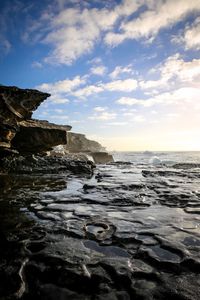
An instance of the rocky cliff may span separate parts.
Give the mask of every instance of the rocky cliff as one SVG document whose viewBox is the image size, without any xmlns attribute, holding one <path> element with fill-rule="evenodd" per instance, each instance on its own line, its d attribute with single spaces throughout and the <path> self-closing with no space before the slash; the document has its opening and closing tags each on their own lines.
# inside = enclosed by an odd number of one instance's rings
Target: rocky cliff
<svg viewBox="0 0 200 300">
<path fill-rule="evenodd" d="M 56 146 L 52 152 L 51 150 L 51 155 L 57 156 L 61 156 L 76 157 L 80 159 L 84 159 L 92 161 L 97 164 L 102 164 L 106 163 L 113 162 L 113 156 L 107 153 L 105 148 L 99 143 L 95 141 L 87 139 L 85 135 L 83 134 L 76 133 L 72 132 L 67 132 L 67 144 L 65 145 L 61 145 L 57 147 Z M 74 155 L 69 155 L 72 154 Z"/>
<path fill-rule="evenodd" d="M 50 123 L 46 121 L 32 120 L 31 117 L 33 112 L 50 94 L 40 92 L 40 91 L 29 89 L 20 89 L 16 87 L 12 87 L 0 86 L 0 153 L 1 157 L 17 151 L 20 153 L 43 153 L 52 149 L 54 146 L 67 143 L 67 139 L 66 132 L 71 129 L 71 126 L 61 126 Z"/>
<path fill-rule="evenodd" d="M 76 133 L 72 132 L 67 132 L 68 143 L 67 144 L 65 147 L 70 153 L 85 152 L 100 152 L 105 151 L 105 148 L 99 143 L 95 141 L 87 139 L 85 135 L 83 134 Z"/>
<path fill-rule="evenodd" d="M 32 172 L 39 173 L 66 172 L 67 169 L 76 173 L 84 171 L 84 172 L 91 173 L 95 165 L 87 160 L 82 160 L 66 156 L 66 153 L 95 152 L 101 152 L 105 150 L 98 142 L 88 140 L 83 134 L 69 133 L 71 126 L 65 125 L 58 125 L 43 121 L 31 119 L 32 114 L 37 108 L 50 94 L 40 92 L 40 91 L 29 89 L 22 89 L 15 87 L 0 86 L 0 172 L 5 171 L 19 173 L 28 173 Z M 46 154 L 58 145 L 63 145 L 65 152 L 63 158 L 45 158 Z"/>
</svg>

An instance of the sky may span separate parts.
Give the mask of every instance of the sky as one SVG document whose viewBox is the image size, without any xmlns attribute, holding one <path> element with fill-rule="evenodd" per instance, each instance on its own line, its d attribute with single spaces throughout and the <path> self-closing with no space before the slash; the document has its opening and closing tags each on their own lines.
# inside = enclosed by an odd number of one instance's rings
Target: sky
<svg viewBox="0 0 200 300">
<path fill-rule="evenodd" d="M 83 133 L 89 138 L 101 142 L 108 150 L 135 151 L 153 150 L 170 151 L 200 150 L 200 0 L 60 0 L 0 0 L 0 84 L 14 86 L 22 88 L 34 88 L 50 93 L 51 97 L 44 101 L 32 117 L 60 124 L 72 125 L 72 131 Z"/>
</svg>

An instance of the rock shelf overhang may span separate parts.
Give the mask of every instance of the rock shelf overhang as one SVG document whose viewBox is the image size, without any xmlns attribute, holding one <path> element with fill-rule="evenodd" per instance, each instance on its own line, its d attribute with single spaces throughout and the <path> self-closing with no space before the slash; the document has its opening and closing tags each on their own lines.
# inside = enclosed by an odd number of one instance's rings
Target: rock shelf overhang
<svg viewBox="0 0 200 300">
<path fill-rule="evenodd" d="M 40 104 L 50 96 L 50 94 L 31 89 L 23 89 L 13 86 L 1 86 L 0 87 L 0 159 L 2 159 L 13 154 L 14 156 L 10 157 L 9 161 L 1 161 L 2 165 L 11 166 L 15 165 L 20 159 L 16 158 L 17 153 L 21 157 L 25 156 L 30 158 L 30 155 L 39 155 L 45 156 L 52 151 L 54 146 L 63 145 L 65 151 L 63 156 L 66 157 L 68 153 L 89 153 L 93 158 L 95 163 L 106 163 L 114 160 L 112 156 L 105 152 L 105 148 L 101 146 L 98 142 L 87 139 L 84 134 L 70 133 L 71 126 L 67 125 L 58 125 L 42 120 L 31 119 L 33 111 L 37 109 Z M 62 159 L 57 159 L 62 165 Z M 74 160 L 69 157 L 68 159 Z"/>
</svg>

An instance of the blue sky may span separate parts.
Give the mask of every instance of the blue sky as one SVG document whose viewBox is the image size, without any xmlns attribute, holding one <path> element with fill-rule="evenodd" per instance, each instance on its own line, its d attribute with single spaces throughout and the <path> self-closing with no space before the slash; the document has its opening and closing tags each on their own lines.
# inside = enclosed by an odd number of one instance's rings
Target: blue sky
<svg viewBox="0 0 200 300">
<path fill-rule="evenodd" d="M 200 0 L 112 0 L 108 1 L 100 0 L 1 0 L 0 5 L 0 83 L 6 85 L 15 85 L 22 88 L 35 88 L 52 94 L 51 98 L 44 102 L 34 114 L 35 118 L 44 119 L 55 123 L 72 125 L 74 132 L 84 133 L 90 138 L 98 140 L 110 150 L 200 150 Z"/>
</svg>

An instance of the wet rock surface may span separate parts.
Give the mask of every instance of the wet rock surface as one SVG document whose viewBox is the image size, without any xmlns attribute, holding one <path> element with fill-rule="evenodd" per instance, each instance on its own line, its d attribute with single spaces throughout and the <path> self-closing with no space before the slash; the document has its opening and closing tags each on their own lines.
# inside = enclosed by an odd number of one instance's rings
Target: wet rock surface
<svg viewBox="0 0 200 300">
<path fill-rule="evenodd" d="M 78 159 L 73 159 L 70 157 L 65 157 L 43 156 L 31 154 L 26 156 L 15 155 L 4 158 L 0 161 L 0 170 L 2 170 L 6 173 L 15 174 L 38 174 L 39 177 L 42 174 L 57 174 L 61 173 L 88 174 L 92 175 L 95 167 L 94 163 L 88 160 Z"/>
<path fill-rule="evenodd" d="M 70 173 L 52 174 L 5 175 L 1 175 L 0 212 L 1 227 L 0 234 L 1 243 L 0 252 L 0 298 L 5 299 L 162 299 L 200 299 L 200 220 L 199 213 L 200 207 L 199 172 L 197 168 L 183 169 L 139 165 L 122 163 L 98 166 L 93 176 L 85 175 L 81 177 Z"/>
</svg>

